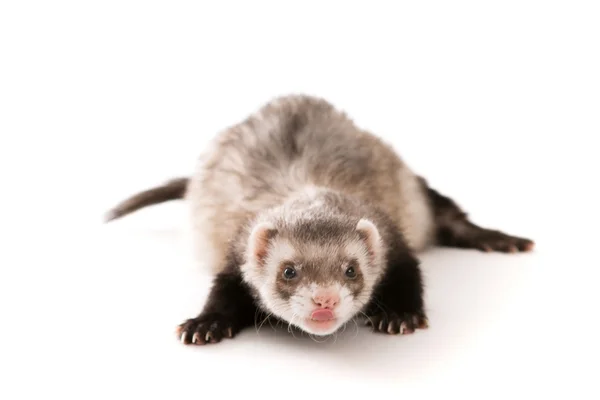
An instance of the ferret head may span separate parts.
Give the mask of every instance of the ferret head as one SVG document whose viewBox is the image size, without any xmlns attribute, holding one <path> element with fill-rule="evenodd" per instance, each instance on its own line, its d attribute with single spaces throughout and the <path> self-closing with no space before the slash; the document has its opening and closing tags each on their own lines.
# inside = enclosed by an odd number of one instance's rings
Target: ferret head
<svg viewBox="0 0 600 400">
<path fill-rule="evenodd" d="M 289 223 L 260 222 L 254 225 L 249 235 L 246 251 L 246 263 L 241 267 L 245 281 L 255 288 L 264 307 L 275 316 L 315 336 L 332 334 L 356 315 L 370 299 L 374 286 L 383 272 L 383 247 L 380 233 L 374 223 L 367 219 L 350 222 L 341 218 L 319 219 L 310 218 Z"/>
</svg>

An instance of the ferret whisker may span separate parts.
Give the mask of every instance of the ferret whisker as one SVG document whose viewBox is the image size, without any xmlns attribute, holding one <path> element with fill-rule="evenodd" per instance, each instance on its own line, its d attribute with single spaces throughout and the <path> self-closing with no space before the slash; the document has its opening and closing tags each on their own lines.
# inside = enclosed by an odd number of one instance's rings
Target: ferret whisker
<svg viewBox="0 0 600 400">
<path fill-rule="evenodd" d="M 324 336 L 322 340 L 320 340 L 316 339 L 314 334 L 313 333 L 312 337 L 315 342 L 321 344 L 326 342 L 330 339 L 330 335 L 328 335 Z"/>
<path fill-rule="evenodd" d="M 354 318 L 352 319 L 354 323 L 356 328 L 356 332 L 354 336 L 353 337 L 354 340 L 357 336 L 358 338 L 359 330 L 359 325 L 356 318 Z"/>
<path fill-rule="evenodd" d="M 286 306 L 286 307 L 279 309 L 278 308 L 278 313 L 282 315 L 286 315 L 285 314 L 293 309 L 293 307 L 289 305 Z M 283 321 L 282 321 L 278 318 L 275 326 L 277 327 L 281 322 L 282 326 L 283 328 Z M 269 321 L 269 322 L 274 330 L 276 329 L 271 323 L 271 321 Z M 292 318 L 294 318 L 295 313 L 292 312 Z"/>
<path fill-rule="evenodd" d="M 291 333 L 293 338 L 297 340 L 297 339 L 293 331 L 293 324 L 292 326 L 294 319 L 298 316 L 294 313 L 288 324 L 288 332 Z"/>
<path fill-rule="evenodd" d="M 340 332 L 340 334 L 342 334 L 346 331 L 347 327 L 349 321 L 345 321 L 347 322 L 344 322 L 343 327 L 341 328 L 343 328 Z"/>
<path fill-rule="evenodd" d="M 372 320 L 367 314 L 362 311 L 359 310 L 359 313 L 363 315 L 371 324 L 372 325 L 373 325 L 373 321 Z"/>
<path fill-rule="evenodd" d="M 262 327 L 267 320 L 269 320 L 270 316 L 274 313 L 268 313 L 264 319 L 262 321 L 256 331 L 258 335 L 259 333 L 259 332 Z"/>
<path fill-rule="evenodd" d="M 277 325 L 278 327 L 278 322 L 275 323 L 275 326 L 273 326 L 272 320 L 270 317 L 268 321 L 270 326 L 271 326 L 272 330 L 276 330 Z"/>
<path fill-rule="evenodd" d="M 380 303 L 378 299 L 374 298 L 372 299 L 373 303 L 380 309 L 382 313 L 385 317 L 386 318 L 388 318 L 388 315 L 386 310 L 382 304 Z"/>
</svg>

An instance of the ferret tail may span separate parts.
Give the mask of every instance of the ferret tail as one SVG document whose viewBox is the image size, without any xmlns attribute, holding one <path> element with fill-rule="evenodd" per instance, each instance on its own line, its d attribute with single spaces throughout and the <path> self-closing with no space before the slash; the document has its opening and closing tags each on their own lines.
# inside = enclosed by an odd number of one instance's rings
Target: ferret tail
<svg viewBox="0 0 600 400">
<path fill-rule="evenodd" d="M 104 221 L 109 222 L 115 220 L 132 213 L 142 208 L 173 200 L 183 199 L 185 195 L 189 181 L 189 178 L 182 177 L 169 180 L 160 186 L 148 189 L 133 195 L 119 203 L 105 214 Z"/>
</svg>

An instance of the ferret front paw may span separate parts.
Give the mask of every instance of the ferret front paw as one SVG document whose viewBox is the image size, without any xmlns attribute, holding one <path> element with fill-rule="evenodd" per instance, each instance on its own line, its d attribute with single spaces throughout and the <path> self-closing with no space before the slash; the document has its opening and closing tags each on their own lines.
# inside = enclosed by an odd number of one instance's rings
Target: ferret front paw
<svg viewBox="0 0 600 400">
<path fill-rule="evenodd" d="M 206 314 L 198 317 L 189 319 L 178 326 L 177 333 L 180 340 L 183 344 L 190 344 L 203 345 L 209 343 L 219 343 L 223 337 L 232 338 L 236 333 L 236 329 L 234 329 L 234 321 L 224 315 L 218 314 Z"/>
<path fill-rule="evenodd" d="M 392 313 L 385 313 L 381 312 L 367 317 L 366 325 L 372 326 L 375 332 L 385 333 L 394 335 L 397 334 L 411 334 L 417 329 L 424 329 L 428 328 L 428 321 L 426 315 L 423 313 L 404 313 L 400 314 Z"/>
</svg>

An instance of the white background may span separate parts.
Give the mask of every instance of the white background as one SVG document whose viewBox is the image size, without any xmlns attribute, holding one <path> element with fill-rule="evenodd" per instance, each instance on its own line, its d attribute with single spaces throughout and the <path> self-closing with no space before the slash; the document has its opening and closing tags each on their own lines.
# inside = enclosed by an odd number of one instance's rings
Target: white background
<svg viewBox="0 0 600 400">
<path fill-rule="evenodd" d="M 410 394 L 435 399 L 455 394 L 471 398 L 564 394 L 574 398 L 598 398 L 598 253 L 597 138 L 600 131 L 600 14 L 594 1 L 410 2 L 244 2 L 122 1 L 5 1 L 0 4 L 0 114 L 3 236 L 0 266 L 0 398 L 135 399 L 270 397 L 401 398 Z M 102 214 L 117 201 L 171 177 L 190 174 L 200 151 L 212 135 L 241 119 L 274 96 L 300 92 L 322 96 L 349 113 L 359 125 L 389 140 L 407 162 L 436 188 L 456 199 L 478 223 L 535 239 L 538 248 L 530 255 L 508 255 L 437 249 L 422 255 L 431 328 L 407 337 L 384 337 L 352 326 L 334 342 L 318 343 L 264 327 L 215 346 L 185 347 L 176 340 L 174 327 L 200 309 L 210 282 L 204 267 L 195 264 L 184 234 L 186 205 L 181 201 L 147 209 L 114 224 L 102 225 Z"/>
</svg>

